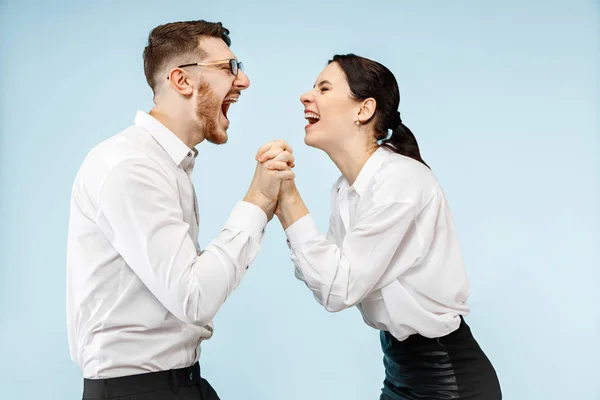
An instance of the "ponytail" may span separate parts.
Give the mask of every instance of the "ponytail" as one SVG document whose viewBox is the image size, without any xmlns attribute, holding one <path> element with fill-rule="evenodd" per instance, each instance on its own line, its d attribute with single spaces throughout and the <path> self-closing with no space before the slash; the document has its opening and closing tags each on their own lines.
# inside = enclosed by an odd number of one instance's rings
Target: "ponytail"
<svg viewBox="0 0 600 400">
<path fill-rule="evenodd" d="M 390 137 L 382 142 L 382 145 L 397 153 L 414 159 L 422 163 L 429 168 L 430 168 L 421 157 L 419 147 L 416 139 L 414 135 L 408 127 L 402 123 L 399 112 L 396 112 L 395 116 L 389 126 L 392 130 L 392 133 Z"/>
</svg>

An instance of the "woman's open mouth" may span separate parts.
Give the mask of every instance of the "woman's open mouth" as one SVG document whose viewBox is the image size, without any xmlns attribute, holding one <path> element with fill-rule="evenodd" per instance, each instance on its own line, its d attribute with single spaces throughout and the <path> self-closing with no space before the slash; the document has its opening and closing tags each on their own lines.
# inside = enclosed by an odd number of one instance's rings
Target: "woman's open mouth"
<svg viewBox="0 0 600 400">
<path fill-rule="evenodd" d="M 310 111 L 305 111 L 305 119 L 310 123 L 306 126 L 308 127 L 313 125 L 319 122 L 320 118 L 320 117 L 317 113 Z"/>
</svg>

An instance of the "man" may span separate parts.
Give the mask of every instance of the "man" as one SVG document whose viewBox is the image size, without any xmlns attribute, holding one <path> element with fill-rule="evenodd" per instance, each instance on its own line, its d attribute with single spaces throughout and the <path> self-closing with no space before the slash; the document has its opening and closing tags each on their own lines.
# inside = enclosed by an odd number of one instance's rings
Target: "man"
<svg viewBox="0 0 600 400">
<path fill-rule="evenodd" d="M 145 75 L 154 95 L 155 106 L 148 114 L 138 111 L 133 125 L 95 147 L 87 156 L 76 177 L 72 192 L 67 261 L 67 322 L 71 357 L 82 370 L 84 377 L 83 398 L 156 399 L 219 399 L 214 390 L 200 375 L 198 350 L 200 342 L 212 337 L 214 316 L 226 299 L 239 284 L 249 265 L 257 255 L 267 222 L 272 218 L 281 181 L 294 179 L 292 150 L 282 141 L 272 143 L 271 152 L 277 156 L 270 165 L 257 164 L 254 177 L 244 200 L 237 203 L 219 235 L 202 252 L 198 245 L 198 209 L 191 177 L 197 152 L 194 147 L 205 140 L 217 144 L 227 142 L 227 111 L 249 85 L 249 80 L 230 48 L 229 32 L 219 23 L 193 21 L 166 24 L 152 30 L 144 54 Z"/>
</svg>

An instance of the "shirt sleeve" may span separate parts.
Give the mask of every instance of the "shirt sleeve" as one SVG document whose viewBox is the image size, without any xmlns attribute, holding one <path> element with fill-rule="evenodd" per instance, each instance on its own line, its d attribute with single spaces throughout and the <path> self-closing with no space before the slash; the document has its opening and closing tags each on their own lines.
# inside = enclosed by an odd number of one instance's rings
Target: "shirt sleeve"
<svg viewBox="0 0 600 400">
<path fill-rule="evenodd" d="M 333 186 L 330 192 L 330 207 L 332 212 L 330 216 L 329 223 L 328 231 L 326 237 L 328 241 L 335 244 L 337 240 L 337 236 L 338 234 L 336 224 L 335 211 L 337 208 L 337 202 L 336 198 L 338 182 L 336 182 Z"/>
<path fill-rule="evenodd" d="M 289 227 L 286 232 L 292 252 L 292 259 L 296 267 L 296 276 L 305 282 L 320 303 L 329 311 L 336 312 L 360 303 L 369 293 L 401 275 L 418 261 L 421 256 L 422 247 L 407 235 L 414 226 L 416 215 L 412 204 L 397 202 L 374 208 L 361 216 L 352 230 L 347 233 L 340 247 L 320 234 L 311 215 L 304 216 Z M 396 257 L 401 252 L 403 257 Z"/>
<path fill-rule="evenodd" d="M 111 170 L 103 184 L 99 197 L 97 224 L 119 254 L 158 300 L 175 316 L 185 322 L 202 326 L 210 323 L 225 300 L 239 284 L 248 266 L 257 256 L 267 220 L 265 213 L 259 207 L 242 201 L 236 205 L 220 233 L 200 254 L 188 232 L 189 226 L 184 220 L 178 193 L 173 183 L 167 174 L 149 159 L 132 159 L 123 162 Z"/>
</svg>

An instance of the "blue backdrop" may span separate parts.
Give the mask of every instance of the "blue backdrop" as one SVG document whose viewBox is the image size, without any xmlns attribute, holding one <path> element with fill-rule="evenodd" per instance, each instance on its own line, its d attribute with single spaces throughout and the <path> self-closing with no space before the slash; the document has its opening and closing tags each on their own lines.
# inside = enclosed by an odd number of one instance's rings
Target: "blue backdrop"
<svg viewBox="0 0 600 400">
<path fill-rule="evenodd" d="M 329 214 L 329 189 L 339 173 L 324 153 L 303 145 L 303 111 L 298 97 L 310 87 L 332 54 L 352 52 L 381 61 L 395 73 L 401 88 L 403 120 L 417 136 L 424 157 L 442 183 L 453 210 L 472 283 L 470 326 L 496 367 L 507 399 L 600 399 L 600 356 L 599 157 L 598 128 L 599 14 L 597 1 L 487 1 L 419 2 L 374 0 L 369 2 L 279 1 L 33 1 L 1 0 L 0 5 L 0 355 L 0 376 L 2 399 L 75 399 L 81 396 L 81 374 L 68 355 L 65 321 L 65 257 L 70 188 L 77 169 L 91 146 L 130 125 L 137 109 L 150 110 L 151 92 L 144 80 L 141 55 L 149 31 L 156 25 L 174 20 L 203 19 L 223 22 L 231 31 L 233 50 L 244 63 L 252 84 L 231 111 L 230 142 L 222 147 L 201 143 L 195 178 L 201 213 L 200 244 L 205 245 L 217 234 L 236 201 L 243 198 L 253 174 L 255 149 L 268 140 L 283 137 L 295 148 L 297 183 L 321 229 L 325 231 Z M 275 219 L 268 229 L 262 251 L 244 281 L 217 315 L 215 337 L 203 345 L 202 370 L 225 400 L 376 399 L 384 376 L 377 332 L 364 325 L 356 308 L 329 315 L 314 301 L 310 292 L 295 278 L 281 227 Z"/>
</svg>

